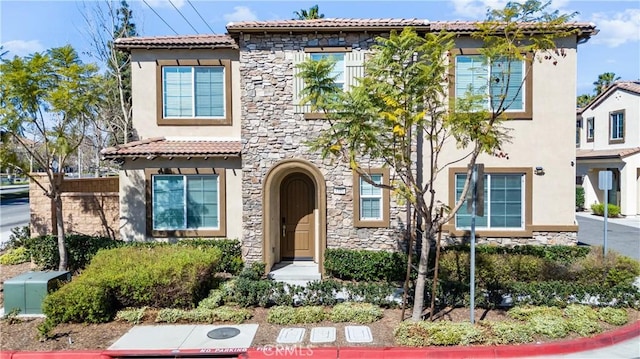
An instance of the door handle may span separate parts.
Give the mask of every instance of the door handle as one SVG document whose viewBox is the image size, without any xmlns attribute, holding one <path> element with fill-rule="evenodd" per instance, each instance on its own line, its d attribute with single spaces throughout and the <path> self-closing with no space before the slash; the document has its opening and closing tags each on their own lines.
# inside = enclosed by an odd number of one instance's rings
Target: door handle
<svg viewBox="0 0 640 359">
<path fill-rule="evenodd" d="M 286 224 L 284 216 L 282 219 L 282 238 L 285 238 L 286 236 Z"/>
</svg>

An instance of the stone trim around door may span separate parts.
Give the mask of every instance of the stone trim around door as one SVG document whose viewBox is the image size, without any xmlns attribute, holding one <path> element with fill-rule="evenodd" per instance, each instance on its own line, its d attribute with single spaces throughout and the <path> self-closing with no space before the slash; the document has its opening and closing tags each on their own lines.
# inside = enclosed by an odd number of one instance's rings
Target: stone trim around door
<svg viewBox="0 0 640 359">
<path fill-rule="evenodd" d="M 280 186 L 287 175 L 295 173 L 306 174 L 312 181 L 315 188 L 315 250 L 314 261 L 319 265 L 320 274 L 324 272 L 323 260 L 326 247 L 327 227 L 326 212 L 327 214 L 326 183 L 324 177 L 318 168 L 309 161 L 302 159 L 286 159 L 275 164 L 266 174 L 263 184 L 263 215 L 262 219 L 263 231 L 262 247 L 263 259 L 267 273 L 275 263 L 280 261 Z"/>
</svg>

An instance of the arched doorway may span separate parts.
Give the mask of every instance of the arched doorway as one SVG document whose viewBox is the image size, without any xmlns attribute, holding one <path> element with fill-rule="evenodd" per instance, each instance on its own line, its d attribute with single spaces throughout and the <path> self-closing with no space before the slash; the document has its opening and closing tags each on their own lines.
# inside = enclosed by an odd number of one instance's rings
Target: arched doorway
<svg viewBox="0 0 640 359">
<path fill-rule="evenodd" d="M 308 161 L 300 159 L 288 159 L 275 164 L 267 173 L 263 185 L 263 258 L 268 272 L 275 263 L 285 260 L 304 260 L 317 262 L 321 274 L 323 270 L 323 258 L 326 245 L 326 185 L 323 175 L 317 167 Z"/>
</svg>

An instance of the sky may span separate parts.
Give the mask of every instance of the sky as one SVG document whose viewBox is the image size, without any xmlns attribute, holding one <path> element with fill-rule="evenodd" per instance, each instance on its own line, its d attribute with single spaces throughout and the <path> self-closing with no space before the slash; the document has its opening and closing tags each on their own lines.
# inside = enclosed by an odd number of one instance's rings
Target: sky
<svg viewBox="0 0 640 359">
<path fill-rule="evenodd" d="M 230 22 L 252 20 L 280 20 L 293 18 L 296 10 L 307 9 L 316 4 L 327 18 L 419 18 L 433 21 L 446 20 L 484 20 L 487 8 L 502 8 L 507 0 L 467 0 L 369 1 L 350 0 L 336 1 L 257 1 L 205 0 L 128 0 L 134 16 L 134 21 L 141 36 L 204 34 L 213 32 L 219 34 L 226 33 L 225 25 Z M 593 92 L 593 83 L 602 72 L 613 72 L 623 80 L 640 80 L 640 0 L 553 0 L 550 7 L 564 13 L 578 13 L 573 20 L 594 23 L 600 31 L 598 35 L 578 47 L 578 76 L 577 95 Z M 71 44 L 82 56 L 84 62 L 97 62 L 88 53 L 92 50 L 86 17 L 99 4 L 99 0 L 71 1 L 57 0 L 43 1 L 21 0 L 0 0 L 0 42 L 9 56 L 26 56 L 34 52 Z"/>
</svg>

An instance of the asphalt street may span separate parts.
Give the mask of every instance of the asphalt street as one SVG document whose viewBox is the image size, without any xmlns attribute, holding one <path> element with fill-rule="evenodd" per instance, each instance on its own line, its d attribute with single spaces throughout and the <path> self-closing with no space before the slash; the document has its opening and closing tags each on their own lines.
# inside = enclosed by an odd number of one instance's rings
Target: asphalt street
<svg viewBox="0 0 640 359">
<path fill-rule="evenodd" d="M 0 247 L 3 247 L 5 242 L 9 240 L 12 228 L 17 227 L 25 226 L 29 224 L 29 197 L 25 197 L 21 198 L 5 199 L 0 202 Z"/>
<path fill-rule="evenodd" d="M 615 223 L 615 220 L 609 220 L 607 226 L 607 246 L 609 250 L 612 250 L 630 257 L 640 260 L 640 228 L 632 225 L 626 225 Z M 576 216 L 579 225 L 578 240 L 579 244 L 585 244 L 593 246 L 604 246 L 604 222 L 602 219 L 590 218 L 587 216 Z"/>
</svg>

